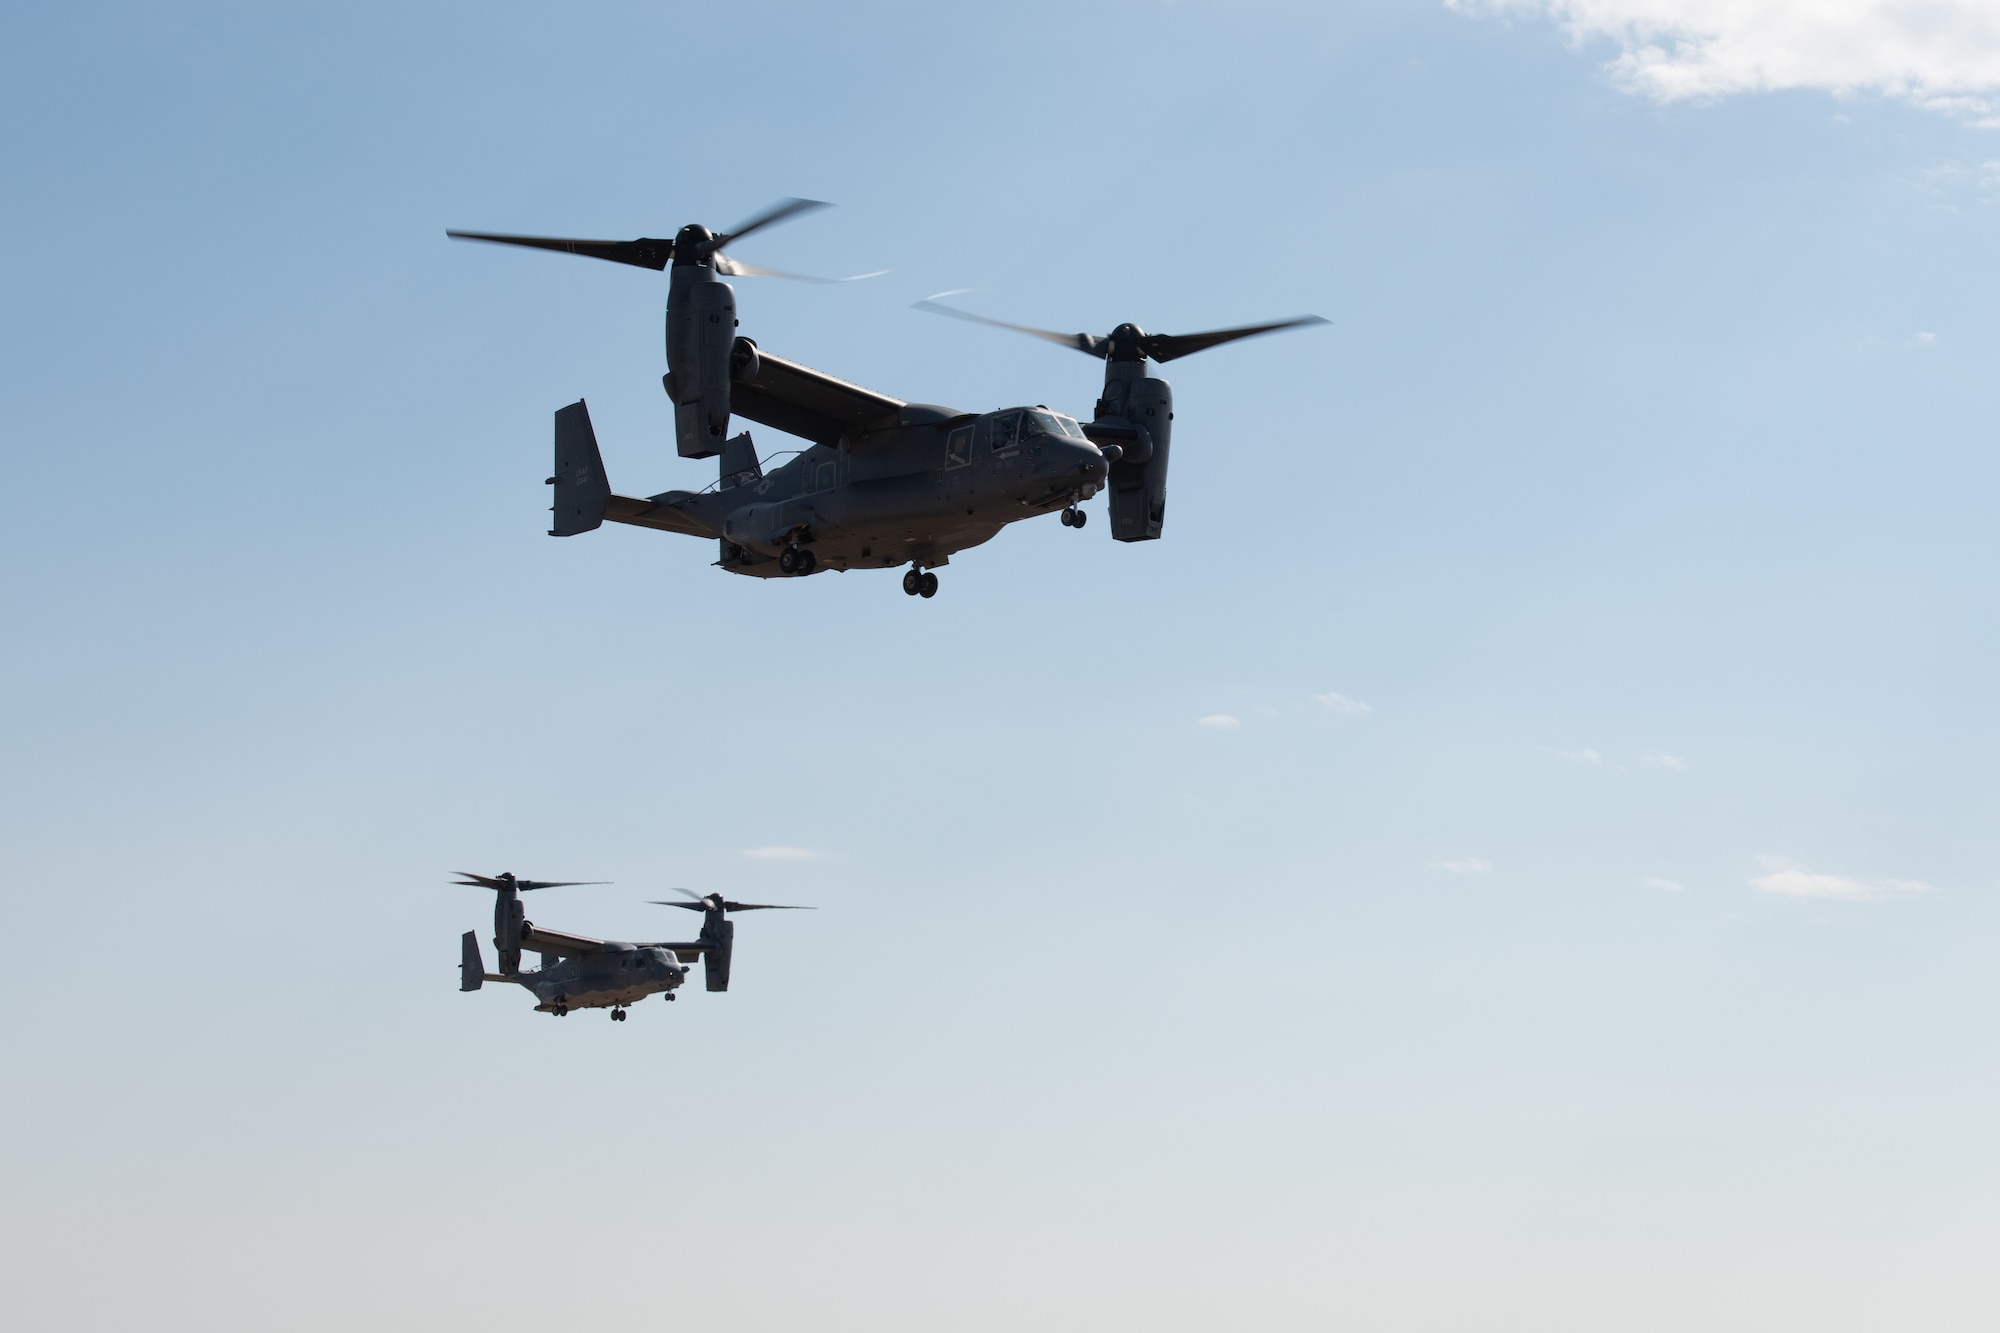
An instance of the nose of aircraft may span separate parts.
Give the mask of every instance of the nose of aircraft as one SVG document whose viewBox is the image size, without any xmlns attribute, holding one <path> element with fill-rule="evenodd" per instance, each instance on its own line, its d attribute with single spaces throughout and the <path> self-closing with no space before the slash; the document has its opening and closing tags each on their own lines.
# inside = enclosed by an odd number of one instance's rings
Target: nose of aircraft
<svg viewBox="0 0 2000 1333">
<path fill-rule="evenodd" d="M 1073 449 L 1076 456 L 1079 472 L 1094 483 L 1102 483 L 1108 475 L 1109 462 L 1104 454 L 1095 444 L 1086 441 L 1074 443 Z"/>
</svg>

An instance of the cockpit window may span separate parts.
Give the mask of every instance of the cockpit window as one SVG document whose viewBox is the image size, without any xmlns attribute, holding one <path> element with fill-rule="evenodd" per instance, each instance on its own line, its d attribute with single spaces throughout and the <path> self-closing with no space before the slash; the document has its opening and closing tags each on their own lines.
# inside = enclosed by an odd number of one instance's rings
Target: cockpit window
<svg viewBox="0 0 2000 1333">
<path fill-rule="evenodd" d="M 1026 414 L 1024 434 L 1030 437 L 1042 435 L 1080 439 L 1084 438 L 1080 428 L 1074 421 L 1060 414 L 1040 411 L 1031 411 Z"/>
</svg>

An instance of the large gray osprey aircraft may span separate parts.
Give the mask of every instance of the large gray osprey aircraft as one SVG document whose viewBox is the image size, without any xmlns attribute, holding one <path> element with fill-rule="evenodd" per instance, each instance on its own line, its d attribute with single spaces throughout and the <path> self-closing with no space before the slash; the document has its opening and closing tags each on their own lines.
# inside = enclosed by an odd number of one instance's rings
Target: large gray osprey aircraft
<svg viewBox="0 0 2000 1333">
<path fill-rule="evenodd" d="M 664 388 L 673 402 L 678 453 L 684 458 L 720 457 L 720 479 L 702 491 L 671 490 L 644 499 L 617 495 L 610 489 L 586 405 L 582 400 L 556 412 L 553 537 L 577 535 L 611 521 L 718 540 L 722 569 L 759 577 L 810 575 L 818 570 L 907 567 L 904 592 L 930 598 L 949 555 L 988 541 L 1009 523 L 1060 510 L 1064 524 L 1081 528 L 1087 517 L 1077 504 L 1106 489 L 1112 538 L 1129 543 L 1161 536 L 1173 409 L 1171 388 L 1150 366 L 1243 338 L 1325 321 L 1315 315 L 1188 335 L 1149 334 L 1127 322 L 1106 335 L 1066 334 L 991 320 L 926 301 L 920 308 L 1039 337 L 1105 361 L 1104 386 L 1088 422 L 1035 404 L 977 413 L 892 398 L 773 355 L 737 332 L 735 297 L 724 276 L 802 277 L 737 261 L 724 248 L 767 226 L 825 204 L 792 198 L 724 233 L 687 225 L 671 240 L 604 241 L 451 231 L 450 237 L 554 250 L 656 270 L 669 269 Z M 732 414 L 810 442 L 785 464 L 766 472 L 748 433 L 728 435 Z"/>
<path fill-rule="evenodd" d="M 597 882 L 548 882 L 520 879 L 508 872 L 492 878 L 461 871 L 457 884 L 496 890 L 494 938 L 499 971 L 487 972 L 475 931 L 462 935 L 461 991 L 477 991 L 488 981 L 517 983 L 537 998 L 536 1011 L 566 1017 L 572 1008 L 609 1008 L 614 1021 L 625 1021 L 627 1007 L 656 992 L 670 1002 L 696 959 L 702 960 L 707 991 L 728 991 L 735 924 L 726 918 L 729 913 L 753 910 L 814 910 L 777 905 L 734 902 L 716 894 L 701 896 L 676 888 L 687 900 L 657 903 L 704 913 L 703 926 L 695 941 L 636 943 L 598 939 L 540 927 L 525 918 L 520 892 Z M 524 948 L 540 952 L 540 968 L 529 972 L 520 969 Z"/>
</svg>

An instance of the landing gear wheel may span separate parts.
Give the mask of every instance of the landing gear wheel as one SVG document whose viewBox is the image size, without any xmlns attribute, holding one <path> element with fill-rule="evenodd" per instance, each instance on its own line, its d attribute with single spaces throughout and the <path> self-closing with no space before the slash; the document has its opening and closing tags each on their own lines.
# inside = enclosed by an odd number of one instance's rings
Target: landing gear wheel
<svg viewBox="0 0 2000 1333">
<path fill-rule="evenodd" d="M 1067 525 L 1080 529 L 1085 526 L 1088 516 L 1086 512 L 1072 506 L 1064 511 L 1063 520 Z"/>
<path fill-rule="evenodd" d="M 939 587 L 939 581 L 936 575 L 930 572 L 925 572 L 921 577 L 919 590 L 919 595 L 927 599 L 935 596 Z"/>
<path fill-rule="evenodd" d="M 905 573 L 902 580 L 902 588 L 906 595 L 918 596 L 923 586 L 924 574 L 913 568 Z"/>
<path fill-rule="evenodd" d="M 778 560 L 781 571 L 788 576 L 798 572 L 801 552 L 798 547 L 788 546 L 781 551 Z"/>
<path fill-rule="evenodd" d="M 626 1020 L 626 1012 L 621 1008 L 617 1009 L 613 1009 L 611 1015 L 611 1020 L 622 1022 Z"/>
<path fill-rule="evenodd" d="M 816 569 L 817 561 L 815 554 L 809 549 L 798 549 L 794 573 L 801 576 L 811 574 Z"/>
</svg>

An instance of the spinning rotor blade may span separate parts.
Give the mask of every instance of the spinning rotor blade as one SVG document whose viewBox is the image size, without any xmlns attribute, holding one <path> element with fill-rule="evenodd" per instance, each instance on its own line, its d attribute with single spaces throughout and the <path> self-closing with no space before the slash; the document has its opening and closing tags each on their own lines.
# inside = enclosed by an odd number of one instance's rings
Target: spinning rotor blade
<svg viewBox="0 0 2000 1333">
<path fill-rule="evenodd" d="M 711 253 L 718 251 L 740 239 L 757 231 L 784 221 L 803 213 L 831 206 L 823 201 L 795 198 L 788 198 L 777 202 L 733 229 L 714 238 L 708 247 Z"/>
<path fill-rule="evenodd" d="M 1163 363 L 1233 341 L 1291 328 L 1327 323 L 1323 317 L 1309 315 L 1266 324 L 1239 327 L 1188 335 L 1151 334 L 1142 336 L 1142 348 L 1153 360 Z"/>
<path fill-rule="evenodd" d="M 1068 334 L 995 320 L 943 305 L 927 298 L 914 304 L 913 308 L 966 321 L 1019 332 L 1077 350 L 1101 359 L 1105 356 L 1108 340 L 1087 334 Z"/>
<path fill-rule="evenodd" d="M 1068 334 L 1001 321 L 963 311 L 927 299 L 914 304 L 914 308 L 963 320 L 1018 332 L 1078 350 L 1101 359 L 1112 355 L 1114 339 L 1122 333 L 1138 334 L 1139 350 L 1148 357 L 1162 363 L 1233 341 L 1285 329 L 1329 322 L 1318 316 L 1305 316 L 1269 323 L 1186 335 L 1144 334 L 1132 326 L 1122 326 L 1110 336 L 1101 337 L 1087 334 Z"/>
<path fill-rule="evenodd" d="M 453 886 L 469 886 L 499 889 L 510 885 L 518 890 L 526 891 L 546 888 L 611 883 L 604 881 L 550 882 L 516 879 L 510 875 L 489 877 L 461 871 L 455 873 L 463 877 Z"/>
<path fill-rule="evenodd" d="M 676 244 L 672 239 L 644 238 L 628 241 L 563 238 L 447 230 L 447 237 L 571 253 L 661 271 L 674 259 Z M 806 212 L 831 206 L 821 201 L 794 198 L 782 200 L 742 223 L 735 230 L 699 241 L 700 258 L 714 257 L 719 272 L 758 276 L 779 276 L 814 281 L 842 281 L 781 272 L 720 258 L 720 250 L 743 237 Z M 694 235 L 707 237 L 706 229 L 692 228 Z"/>
<path fill-rule="evenodd" d="M 820 284 L 833 284 L 862 280 L 885 274 L 888 269 L 840 278 L 828 278 L 773 269 L 753 264 L 721 254 L 716 254 L 712 260 L 717 273 L 726 276 L 756 276 L 782 278 Z"/>
<path fill-rule="evenodd" d="M 672 240 L 645 238 L 629 241 L 592 240 L 481 233 L 447 230 L 447 236 L 451 238 L 538 248 L 587 256 L 659 271 L 664 270 L 673 257 L 674 245 Z"/>
<path fill-rule="evenodd" d="M 817 910 L 817 908 L 804 906 L 743 903 L 717 898 L 721 909 L 726 912 L 733 912 L 749 910 Z M 672 906 L 688 910 L 705 911 L 712 910 L 710 899 L 698 899 L 691 902 L 667 900 L 651 900 L 651 905 Z"/>
</svg>

